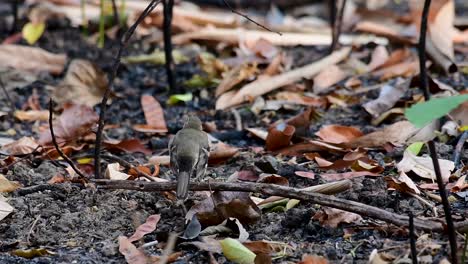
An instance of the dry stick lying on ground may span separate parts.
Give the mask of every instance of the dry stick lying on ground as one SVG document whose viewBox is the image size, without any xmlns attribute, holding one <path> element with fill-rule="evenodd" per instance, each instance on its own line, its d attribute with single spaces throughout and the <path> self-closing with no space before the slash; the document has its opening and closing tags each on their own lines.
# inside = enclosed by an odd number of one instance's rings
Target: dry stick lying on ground
<svg viewBox="0 0 468 264">
<path fill-rule="evenodd" d="M 444 182 L 442 178 L 440 166 L 437 158 L 437 154 L 434 141 L 430 139 L 427 143 L 435 174 L 439 191 L 442 201 L 442 203 L 446 220 L 446 226 L 450 244 L 451 252 L 451 262 L 454 264 L 458 264 L 457 251 L 457 244 L 455 228 L 452 218 L 450 204 L 448 200 Z M 420 71 L 420 88 L 424 94 L 425 101 L 429 101 L 431 96 L 428 84 L 428 79 L 426 65 L 426 37 L 428 16 L 431 4 L 431 0 L 425 0 L 421 18 L 420 33 L 418 46 L 418 50 Z"/>
<path fill-rule="evenodd" d="M 98 129 L 96 133 L 95 150 L 95 178 L 101 178 L 100 155 L 102 140 L 102 135 L 105 123 L 105 118 L 107 107 L 107 102 L 110 95 L 115 78 L 119 67 L 121 62 L 121 56 L 136 28 L 143 20 L 160 2 L 162 0 L 152 0 L 145 10 L 142 13 L 131 27 L 127 31 L 124 35 L 119 47 L 112 69 L 112 71 L 109 79 L 109 83 L 106 89 L 103 97 L 101 102 L 100 109 L 101 111 L 99 116 Z"/>
<path fill-rule="evenodd" d="M 261 193 L 267 195 L 286 197 L 331 207 L 377 219 L 400 226 L 408 226 L 409 217 L 386 211 L 382 209 L 357 202 L 346 200 L 323 194 L 300 190 L 295 188 L 270 184 L 252 183 L 241 183 L 211 182 L 209 183 L 191 183 L 189 187 L 192 191 L 216 190 L 219 191 L 236 191 Z M 176 182 L 169 182 L 165 183 L 159 182 L 125 181 L 117 180 L 96 180 L 95 182 L 99 189 L 120 189 L 135 190 L 148 192 L 176 190 Z M 441 223 L 433 220 L 414 218 L 414 227 L 421 230 L 430 231 L 441 232 L 445 230 L 445 226 Z M 457 229 L 462 230 L 468 229 L 468 220 L 456 223 Z"/>
<path fill-rule="evenodd" d="M 71 159 L 63 153 L 58 144 L 56 139 L 53 127 L 53 105 L 52 98 L 50 98 L 49 103 L 49 123 L 51 136 L 53 144 L 55 148 L 59 154 L 71 167 L 80 177 L 83 180 L 87 180 L 87 179 L 83 173 L 79 170 Z"/>
</svg>

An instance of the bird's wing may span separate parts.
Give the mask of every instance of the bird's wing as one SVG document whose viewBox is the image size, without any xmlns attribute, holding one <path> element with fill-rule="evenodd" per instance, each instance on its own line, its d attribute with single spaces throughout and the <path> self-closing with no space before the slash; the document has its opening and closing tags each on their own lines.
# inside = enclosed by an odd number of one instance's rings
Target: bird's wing
<svg viewBox="0 0 468 264">
<path fill-rule="evenodd" d="M 209 153 L 209 147 L 205 146 L 204 147 L 202 143 L 200 146 L 199 153 L 199 157 L 196 166 L 196 179 L 199 180 L 200 180 L 201 176 L 202 178 L 206 172 L 206 169 L 208 165 Z"/>
<path fill-rule="evenodd" d="M 176 175 L 177 177 L 179 171 L 177 159 L 176 144 L 174 144 L 174 141 L 175 137 L 174 137 L 170 139 L 168 147 L 169 148 L 170 164 L 171 169 L 175 176 Z"/>
</svg>

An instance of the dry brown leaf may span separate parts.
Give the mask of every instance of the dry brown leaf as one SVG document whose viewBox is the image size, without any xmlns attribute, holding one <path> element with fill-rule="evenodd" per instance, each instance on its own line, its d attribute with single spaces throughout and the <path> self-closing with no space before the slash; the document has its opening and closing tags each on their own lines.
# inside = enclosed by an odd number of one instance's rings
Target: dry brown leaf
<svg viewBox="0 0 468 264">
<path fill-rule="evenodd" d="M 381 147 L 388 143 L 396 145 L 400 145 L 406 143 L 408 139 L 409 139 L 420 131 L 420 129 L 415 127 L 408 121 L 400 121 L 388 126 L 381 130 L 364 135 L 342 145 L 346 147 L 351 148 L 363 147 L 361 148 L 374 147 Z"/>
<path fill-rule="evenodd" d="M 263 183 L 279 185 L 284 186 L 289 186 L 289 182 L 288 179 L 279 175 L 273 174 L 261 174 L 258 180 L 256 181 L 259 183 Z"/>
<path fill-rule="evenodd" d="M 293 103 L 301 105 L 310 106 L 321 107 L 325 107 L 327 104 L 327 99 L 323 97 L 315 96 L 316 97 L 306 96 L 296 92 L 284 91 L 281 92 L 278 92 L 275 96 L 276 99 L 280 101 L 285 101 L 289 103 Z"/>
<path fill-rule="evenodd" d="M 326 207 L 322 207 L 322 210 L 316 213 L 313 217 L 313 219 L 318 220 L 322 225 L 333 228 L 337 228 L 340 223 L 356 223 L 362 220 L 361 216 L 357 214 L 333 208 Z"/>
<path fill-rule="evenodd" d="M 139 139 L 126 139 L 122 140 L 107 140 L 102 143 L 111 151 L 123 151 L 131 153 L 139 152 L 148 155 L 152 153 L 152 151 L 146 147 L 144 145 Z"/>
<path fill-rule="evenodd" d="M 412 37 L 412 38 L 405 36 L 402 32 L 410 30 L 403 25 L 395 23 L 390 23 L 390 21 L 387 23 L 382 23 L 370 21 L 361 21 L 355 25 L 355 30 L 369 33 L 385 37 L 393 41 L 398 42 L 405 44 L 416 44 L 417 42 L 416 37 Z"/>
<path fill-rule="evenodd" d="M 326 142 L 330 143 L 339 144 L 349 142 L 353 140 L 362 136 L 364 134 L 358 129 L 353 127 L 337 125 L 325 125 L 315 134 L 319 137 Z"/>
<path fill-rule="evenodd" d="M 92 108 L 84 105 L 72 105 L 66 107 L 62 113 L 58 118 L 54 120 L 54 130 L 57 141 L 59 144 L 67 141 L 71 141 L 76 140 L 80 137 L 90 133 L 91 127 L 96 124 L 99 118 Z M 52 142 L 52 138 L 50 133 L 50 129 L 41 132 L 38 142 L 40 145 L 44 145 L 48 144 Z"/>
<path fill-rule="evenodd" d="M 375 118 L 379 117 L 381 115 L 385 112 L 389 110 L 396 104 L 409 88 L 409 81 L 400 80 L 394 85 L 385 84 L 381 89 L 378 98 L 363 104 L 364 109 Z"/>
<path fill-rule="evenodd" d="M 296 264 L 327 264 L 329 263 L 327 259 L 321 256 L 313 255 L 303 255 L 302 260 Z"/>
<path fill-rule="evenodd" d="M 164 155 L 160 156 L 154 156 L 150 158 L 148 162 L 151 164 L 165 166 L 169 166 L 170 164 L 170 156 L 168 155 Z"/>
<path fill-rule="evenodd" d="M 347 77 L 347 73 L 341 69 L 341 68 L 336 65 L 330 65 L 330 66 L 323 68 L 319 74 L 313 79 L 314 83 L 313 90 L 315 94 L 318 94 L 325 91 L 329 88 Z"/>
<path fill-rule="evenodd" d="M 147 219 L 145 223 L 139 226 L 133 235 L 129 238 L 127 239 L 131 242 L 133 242 L 139 240 L 145 236 L 145 235 L 154 231 L 160 219 L 161 218 L 159 214 L 154 214 L 156 215 L 150 215 Z"/>
<path fill-rule="evenodd" d="M 101 102 L 103 96 L 108 85 L 107 75 L 95 64 L 89 61 L 81 59 L 73 59 L 69 66 L 64 80 L 55 87 L 53 93 L 54 100 L 59 103 L 74 102 L 72 103 L 85 105 L 91 107 Z"/>
<path fill-rule="evenodd" d="M 10 143 L 6 144 L 1 147 L 1 150 L 9 154 L 10 155 L 23 155 L 32 153 L 33 151 L 37 149 L 39 145 L 38 144 L 34 138 L 30 137 L 22 137 L 20 139 Z"/>
<path fill-rule="evenodd" d="M 149 259 L 141 249 L 139 249 L 129 241 L 127 237 L 123 236 L 119 236 L 118 239 L 119 247 L 119 251 L 125 258 L 128 264 L 144 264 L 148 263 Z"/>
<path fill-rule="evenodd" d="M 260 220 L 261 212 L 260 210 L 251 199 L 248 193 L 240 192 L 214 191 L 211 197 L 207 197 L 206 199 L 195 205 L 187 212 L 186 219 L 192 219 L 193 215 L 196 214 L 199 220 L 202 225 L 216 225 L 231 217 L 238 219 L 243 224 L 250 224 Z M 216 203 L 216 208 L 212 205 Z"/>
<path fill-rule="evenodd" d="M 1 194 L 0 196 L 0 221 L 4 219 L 6 217 L 12 212 L 13 212 L 14 208 L 6 202 L 6 200 Z"/>
<path fill-rule="evenodd" d="M 421 177 L 427 179 L 436 180 L 434 169 L 431 157 L 419 157 L 414 154 L 410 151 L 406 150 L 404 153 L 403 158 L 397 165 L 398 171 L 405 172 L 412 171 Z M 454 170 L 455 166 L 453 161 L 442 159 L 438 159 L 440 167 L 442 178 L 444 182 L 448 182 L 452 171 Z"/>
<path fill-rule="evenodd" d="M 411 193 L 420 194 L 420 191 L 414 182 L 403 172 L 401 172 L 399 177 L 398 179 L 392 178 L 394 177 L 388 176 L 384 177 L 387 183 L 388 188 L 391 188 L 399 191 L 403 193 Z"/>
<path fill-rule="evenodd" d="M 26 110 L 28 111 L 16 110 L 14 114 L 16 118 L 22 121 L 47 121 L 49 118 L 49 111 L 45 110 Z"/>
<path fill-rule="evenodd" d="M 453 38 L 456 34 L 456 30 L 453 25 L 455 16 L 455 4 L 453 0 L 450 0 L 445 3 L 438 11 L 434 18 L 434 20 L 429 22 L 428 25 L 429 36 L 436 47 L 446 56 L 453 61 L 454 59 Z"/>
<path fill-rule="evenodd" d="M 344 48 L 335 52 L 319 61 L 313 63 L 278 75 L 260 80 L 255 81 L 243 87 L 238 92 L 228 92 L 219 97 L 216 103 L 216 109 L 220 110 L 237 105 L 272 91 L 285 85 L 293 83 L 302 79 L 303 78 L 310 78 L 319 72 L 324 68 L 337 63 L 341 61 L 347 57 L 350 51 L 350 48 Z"/>
<path fill-rule="evenodd" d="M 266 139 L 266 149 L 270 151 L 278 150 L 279 149 L 289 146 L 290 143 L 295 131 L 295 127 L 290 125 L 288 125 L 285 123 L 280 123 L 270 128 Z"/>
<path fill-rule="evenodd" d="M 390 54 L 388 58 L 382 65 L 378 66 L 377 67 L 375 70 L 386 68 L 400 63 L 404 61 L 411 56 L 411 53 L 409 49 L 405 48 L 401 49 L 394 50 L 391 54 Z"/>
<path fill-rule="evenodd" d="M 459 105 L 459 106 L 450 112 L 449 116 L 453 118 L 460 126 L 464 126 L 468 125 L 468 102 L 466 102 Z"/>
<path fill-rule="evenodd" d="M 209 164 L 217 164 L 231 158 L 239 152 L 238 148 L 229 145 L 222 142 L 218 142 L 218 143 L 211 145 L 210 146 Z"/>
<path fill-rule="evenodd" d="M 166 123 L 164 116 L 164 112 L 160 104 L 153 96 L 149 95 L 142 95 L 141 99 L 141 103 L 143 111 L 147 124 L 141 125 L 134 125 L 132 128 L 137 131 L 147 133 L 165 133 L 168 131 Z"/>
<path fill-rule="evenodd" d="M 246 55 L 254 55 L 265 58 L 266 59 L 272 59 L 278 54 L 279 50 L 269 41 L 265 39 L 261 38 L 259 39 L 253 40 L 247 39 L 244 41 L 240 43 L 240 49 L 246 53 Z"/>
<path fill-rule="evenodd" d="M 131 177 L 129 176 L 131 175 L 121 172 L 121 170 L 122 170 L 119 163 L 110 163 L 112 164 L 108 164 L 106 169 L 105 174 L 106 178 L 112 180 L 126 180 Z"/>
<path fill-rule="evenodd" d="M 215 95 L 218 97 L 227 91 L 231 90 L 235 86 L 246 80 L 251 79 L 257 75 L 259 71 L 256 63 L 250 64 L 252 63 L 245 63 L 235 67 L 229 71 L 225 73 L 221 82 L 216 89 Z"/>
<path fill-rule="evenodd" d="M 0 174 L 0 193 L 5 192 L 5 193 L 10 192 L 12 192 L 21 187 L 20 183 L 9 181 L 4 175 Z"/>
<path fill-rule="evenodd" d="M 371 56 L 371 60 L 368 65 L 368 70 L 371 71 L 372 71 L 385 63 L 389 58 L 390 57 L 388 52 L 385 46 L 379 45 L 373 51 Z"/>
<path fill-rule="evenodd" d="M 459 192 L 464 190 L 468 188 L 468 182 L 467 184 L 466 179 L 467 175 L 463 175 L 465 176 L 460 177 L 457 181 L 451 188 L 451 192 Z"/>
<path fill-rule="evenodd" d="M 411 77 L 419 73 L 419 64 L 416 58 L 412 57 L 405 61 L 388 67 L 382 68 L 378 70 L 373 73 L 374 76 L 380 77 L 381 80 L 386 80 L 391 79 L 397 77 Z"/>
<path fill-rule="evenodd" d="M 63 72 L 67 58 L 67 56 L 63 54 L 54 54 L 46 51 L 40 48 L 9 44 L 2 44 L 0 47 L 0 67 L 11 67 L 19 70 L 23 70 L 35 73 L 42 72 L 49 72 L 52 74 L 59 74 Z"/>
</svg>

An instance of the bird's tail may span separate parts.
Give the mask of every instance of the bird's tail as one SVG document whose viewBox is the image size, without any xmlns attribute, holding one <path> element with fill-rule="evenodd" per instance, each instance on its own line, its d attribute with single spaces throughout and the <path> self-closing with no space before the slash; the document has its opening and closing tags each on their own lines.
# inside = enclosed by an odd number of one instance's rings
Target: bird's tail
<svg viewBox="0 0 468 264">
<path fill-rule="evenodd" d="M 183 201 L 187 199 L 188 193 L 188 189 L 190 180 L 190 176 L 189 172 L 184 171 L 180 171 L 178 177 L 177 182 L 177 186 L 176 195 L 178 200 L 182 200 Z"/>
</svg>

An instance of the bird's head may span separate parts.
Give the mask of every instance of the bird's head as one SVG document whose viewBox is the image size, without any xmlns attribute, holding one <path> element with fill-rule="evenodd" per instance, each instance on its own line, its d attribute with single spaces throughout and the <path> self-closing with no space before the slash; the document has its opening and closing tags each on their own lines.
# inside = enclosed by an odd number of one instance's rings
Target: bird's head
<svg viewBox="0 0 468 264">
<path fill-rule="evenodd" d="M 189 115 L 186 120 L 184 124 L 184 128 L 190 128 L 200 130 L 202 130 L 202 124 L 201 120 L 197 117 L 193 115 Z"/>
</svg>

